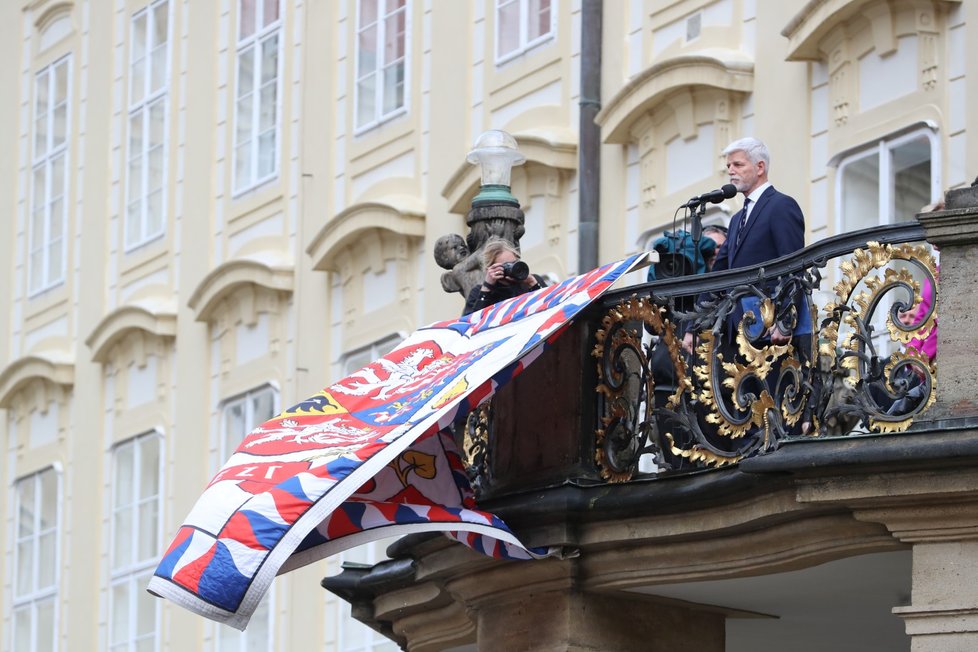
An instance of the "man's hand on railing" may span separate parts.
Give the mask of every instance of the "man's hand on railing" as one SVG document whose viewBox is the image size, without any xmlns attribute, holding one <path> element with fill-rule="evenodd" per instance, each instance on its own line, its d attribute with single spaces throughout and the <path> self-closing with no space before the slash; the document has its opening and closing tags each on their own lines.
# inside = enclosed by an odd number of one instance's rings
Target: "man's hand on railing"
<svg viewBox="0 0 978 652">
<path fill-rule="evenodd" d="M 682 347 L 684 351 L 688 354 L 692 354 L 693 350 L 693 332 L 686 332 L 682 341 Z"/>
</svg>

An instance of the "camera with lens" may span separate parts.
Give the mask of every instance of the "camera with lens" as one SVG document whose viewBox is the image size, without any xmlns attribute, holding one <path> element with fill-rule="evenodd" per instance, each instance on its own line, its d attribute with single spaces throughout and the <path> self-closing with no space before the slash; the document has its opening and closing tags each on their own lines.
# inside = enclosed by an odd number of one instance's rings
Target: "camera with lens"
<svg viewBox="0 0 978 652">
<path fill-rule="evenodd" d="M 519 260 L 502 263 L 502 270 L 505 277 L 521 282 L 527 278 L 529 274 L 529 267 L 525 262 Z"/>
</svg>

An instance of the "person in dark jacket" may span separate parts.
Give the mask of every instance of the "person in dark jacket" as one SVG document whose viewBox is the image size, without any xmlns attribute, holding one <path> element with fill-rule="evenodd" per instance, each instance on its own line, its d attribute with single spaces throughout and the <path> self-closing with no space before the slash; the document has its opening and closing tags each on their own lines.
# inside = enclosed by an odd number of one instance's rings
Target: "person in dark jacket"
<svg viewBox="0 0 978 652">
<path fill-rule="evenodd" d="M 484 282 L 471 290 L 464 307 L 462 315 L 466 315 L 501 301 L 544 287 L 546 283 L 542 277 L 528 272 L 528 267 L 520 259 L 519 252 L 506 240 L 499 238 L 490 238 L 485 245 L 483 251 L 483 266 L 485 270 Z"/>
</svg>

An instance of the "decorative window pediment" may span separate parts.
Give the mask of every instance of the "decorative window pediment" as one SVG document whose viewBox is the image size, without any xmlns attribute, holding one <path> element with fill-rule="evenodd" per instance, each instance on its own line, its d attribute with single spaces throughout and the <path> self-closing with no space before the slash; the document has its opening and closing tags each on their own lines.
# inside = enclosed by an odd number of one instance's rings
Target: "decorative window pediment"
<svg viewBox="0 0 978 652">
<path fill-rule="evenodd" d="M 53 2 L 41 10 L 40 14 L 34 22 L 35 27 L 39 35 L 39 50 L 44 51 L 69 35 L 74 30 L 71 18 L 71 13 L 74 6 L 72 2 Z M 38 8 L 43 7 L 42 3 Z"/>
<path fill-rule="evenodd" d="M 221 264 L 206 276 L 194 291 L 188 303 L 198 321 L 208 322 L 213 320 L 215 313 L 222 302 L 244 286 L 251 286 L 291 294 L 294 282 L 294 267 L 287 258 L 268 252 L 266 254 L 245 259 L 234 259 Z"/>
<path fill-rule="evenodd" d="M 412 197 L 389 197 L 382 201 L 356 204 L 343 211 L 327 222 L 314 238 L 306 251 L 314 261 L 314 268 L 321 271 L 338 271 L 337 262 L 337 253 L 349 247 L 366 233 L 376 230 L 387 231 L 413 238 L 423 238 L 425 234 L 425 215 L 422 202 Z"/>
<path fill-rule="evenodd" d="M 173 307 L 161 302 L 153 307 L 134 305 L 123 306 L 113 311 L 102 319 L 86 340 L 86 344 L 92 351 L 92 359 L 101 363 L 107 363 L 112 350 L 132 332 L 141 331 L 160 338 L 174 338 L 176 334 L 176 313 Z"/>
<path fill-rule="evenodd" d="M 743 93 L 752 91 L 754 65 L 752 60 L 742 52 L 731 50 L 712 49 L 693 55 L 683 55 L 669 58 L 649 67 L 629 81 L 604 107 L 596 117 L 596 122 L 603 127 L 604 142 L 624 144 L 633 141 L 632 133 L 634 125 L 660 105 L 670 102 L 676 95 L 688 95 L 694 87 L 702 86 Z"/>
<path fill-rule="evenodd" d="M 71 387 L 74 383 L 74 360 L 68 355 L 45 355 L 33 354 L 16 359 L 10 363 L 0 374 L 0 408 L 8 409 L 12 407 L 14 397 L 31 383 L 38 379 L 63 387 Z"/>
</svg>

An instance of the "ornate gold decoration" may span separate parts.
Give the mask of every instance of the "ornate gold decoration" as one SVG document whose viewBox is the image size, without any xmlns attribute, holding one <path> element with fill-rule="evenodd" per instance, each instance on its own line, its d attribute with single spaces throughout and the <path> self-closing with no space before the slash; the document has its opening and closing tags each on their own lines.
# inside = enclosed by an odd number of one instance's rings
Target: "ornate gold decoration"
<svg viewBox="0 0 978 652">
<path fill-rule="evenodd" d="M 666 345 L 675 371 L 677 389 L 668 399 L 668 404 L 677 404 L 689 383 L 674 325 L 664 317 L 665 309 L 657 306 L 648 299 L 632 297 L 608 311 L 602 320 L 602 326 L 596 333 L 596 343 L 591 355 L 598 359 L 597 370 L 599 380 L 596 390 L 605 400 L 599 428 L 595 430 L 596 440 L 595 459 L 602 477 L 610 482 L 624 482 L 630 480 L 636 471 L 638 459 L 647 445 L 646 441 L 652 428 L 652 406 L 655 384 L 649 368 L 651 340 L 646 334 L 659 337 L 660 345 Z"/>
</svg>

